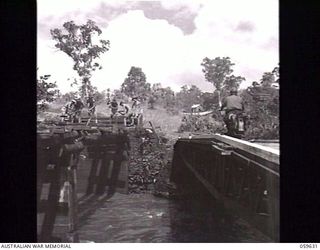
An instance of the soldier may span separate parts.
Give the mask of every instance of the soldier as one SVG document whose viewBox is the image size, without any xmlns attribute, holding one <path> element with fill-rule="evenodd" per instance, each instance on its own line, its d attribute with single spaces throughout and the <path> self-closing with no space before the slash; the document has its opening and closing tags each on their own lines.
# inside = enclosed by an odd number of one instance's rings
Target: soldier
<svg viewBox="0 0 320 250">
<path fill-rule="evenodd" d="M 133 103 L 132 104 L 132 108 L 131 106 L 132 109 L 137 108 L 137 109 L 140 108 L 140 100 L 139 102 L 138 97 L 133 97 L 132 99 Z"/>
<path fill-rule="evenodd" d="M 95 101 L 92 95 L 89 95 L 88 99 L 87 99 L 88 115 L 91 117 L 94 113 L 95 115 L 95 107 L 96 109 Z"/>
<path fill-rule="evenodd" d="M 111 117 L 112 118 L 118 111 L 118 101 L 117 103 L 116 98 L 112 98 L 114 99 L 110 102 L 111 114 L 112 112 Z"/>
<path fill-rule="evenodd" d="M 74 104 L 75 106 L 76 100 L 74 99 L 72 100 L 65 105 L 62 109 L 64 115 L 69 116 L 70 116 L 74 109 Z"/>
<path fill-rule="evenodd" d="M 127 105 L 122 101 L 121 100 L 120 105 L 124 110 L 120 110 L 119 113 L 123 115 L 128 115 L 128 114 L 130 110 L 129 106 Z"/>
<path fill-rule="evenodd" d="M 237 95 L 237 90 L 236 88 L 232 88 L 230 91 L 230 95 L 224 99 L 220 110 L 222 111 L 224 108 L 226 112 L 224 119 L 225 122 L 227 126 L 228 131 L 230 130 L 231 122 L 230 116 L 231 118 L 233 114 L 237 114 L 245 112 L 244 111 L 244 107 L 242 98 Z"/>
<path fill-rule="evenodd" d="M 79 122 L 80 124 L 81 120 L 81 114 L 82 110 L 84 107 L 84 105 L 80 97 L 81 96 L 76 96 L 74 100 L 75 102 L 73 106 L 73 122 Z"/>
<path fill-rule="evenodd" d="M 237 95 L 237 90 L 238 89 L 234 88 L 230 90 L 230 95 L 224 99 L 223 104 L 222 102 L 221 110 L 226 109 L 226 113 L 228 113 L 235 110 L 242 111 L 244 111 L 244 107 L 242 98 Z"/>
</svg>

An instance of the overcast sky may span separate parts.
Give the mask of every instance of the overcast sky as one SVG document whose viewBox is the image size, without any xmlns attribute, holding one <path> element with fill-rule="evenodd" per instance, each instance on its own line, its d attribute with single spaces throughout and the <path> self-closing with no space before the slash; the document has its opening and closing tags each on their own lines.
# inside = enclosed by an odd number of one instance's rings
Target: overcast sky
<svg viewBox="0 0 320 250">
<path fill-rule="evenodd" d="M 169 86 L 178 91 L 183 84 L 194 84 L 205 91 L 213 91 L 212 83 L 206 82 L 202 72 L 201 62 L 204 57 L 211 58 L 229 56 L 234 64 L 234 74 L 244 76 L 246 80 L 242 87 L 250 85 L 252 81 L 261 79 L 263 72 L 271 71 L 279 62 L 278 44 L 279 40 L 278 31 L 278 0 L 219 0 L 141 1 L 81 0 L 38 0 L 38 74 L 51 74 L 63 93 L 72 90 L 68 78 L 77 77 L 76 73 L 72 68 L 74 63 L 66 54 L 57 50 L 54 46 L 55 42 L 50 38 L 50 29 L 61 28 L 64 22 L 72 20 L 78 24 L 83 24 L 89 19 L 95 21 L 102 31 L 102 38 L 110 41 L 110 50 L 101 56 L 100 63 L 104 66 L 102 70 L 94 72 L 91 83 L 100 90 L 119 88 L 128 73 L 131 66 L 141 67 L 150 83 L 160 83 L 164 86 Z"/>
</svg>

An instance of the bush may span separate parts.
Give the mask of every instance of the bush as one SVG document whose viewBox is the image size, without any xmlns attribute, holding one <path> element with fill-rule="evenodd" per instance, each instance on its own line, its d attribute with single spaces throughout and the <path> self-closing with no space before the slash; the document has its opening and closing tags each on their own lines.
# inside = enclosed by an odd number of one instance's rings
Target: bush
<svg viewBox="0 0 320 250">
<path fill-rule="evenodd" d="M 167 107 L 166 110 L 166 112 L 170 115 L 174 116 L 179 114 L 179 110 L 177 108 L 173 107 Z"/>
<path fill-rule="evenodd" d="M 201 116 L 192 115 L 188 116 L 185 116 L 182 120 L 182 122 L 178 130 L 178 132 L 185 132 L 216 133 L 222 133 L 226 132 L 223 122 L 222 123 L 220 119 L 215 119 L 211 116 Z"/>
<path fill-rule="evenodd" d="M 263 113 L 259 115 L 252 116 L 247 125 L 247 130 L 245 134 L 245 139 L 279 139 L 279 121 L 277 116 L 268 116 Z"/>
<path fill-rule="evenodd" d="M 244 139 L 279 139 L 279 90 L 269 87 L 252 87 L 242 92 L 242 96 L 245 102 L 246 113 L 250 118 L 247 124 L 247 128 Z M 251 93 L 252 91 L 254 94 L 254 90 L 259 93 L 268 94 L 264 99 L 258 98 L 260 94 L 256 95 Z"/>
</svg>

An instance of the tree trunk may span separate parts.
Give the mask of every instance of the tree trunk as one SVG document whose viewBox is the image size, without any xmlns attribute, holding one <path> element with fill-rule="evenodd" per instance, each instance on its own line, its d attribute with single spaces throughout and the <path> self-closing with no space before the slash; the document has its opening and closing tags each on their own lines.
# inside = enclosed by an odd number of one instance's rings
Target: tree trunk
<svg viewBox="0 0 320 250">
<path fill-rule="evenodd" d="M 221 98 L 221 91 L 217 89 L 218 98 L 218 102 L 220 109 L 222 105 Z"/>
</svg>

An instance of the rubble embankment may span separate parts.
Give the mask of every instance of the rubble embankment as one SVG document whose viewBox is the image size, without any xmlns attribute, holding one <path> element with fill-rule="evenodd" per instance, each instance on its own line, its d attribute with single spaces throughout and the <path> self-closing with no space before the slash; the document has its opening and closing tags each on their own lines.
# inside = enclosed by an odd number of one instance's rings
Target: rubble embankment
<svg viewBox="0 0 320 250">
<path fill-rule="evenodd" d="M 129 165 L 129 174 L 128 178 L 129 182 L 129 193 L 152 193 L 155 195 L 170 198 L 176 196 L 177 191 L 175 185 L 170 182 L 170 175 L 173 152 L 173 146 L 176 140 L 168 140 L 164 137 L 161 138 L 161 143 L 157 144 L 157 139 L 154 134 L 151 135 L 149 140 L 141 146 L 142 143 L 145 138 L 143 134 L 130 133 L 130 141 L 131 147 Z"/>
</svg>

